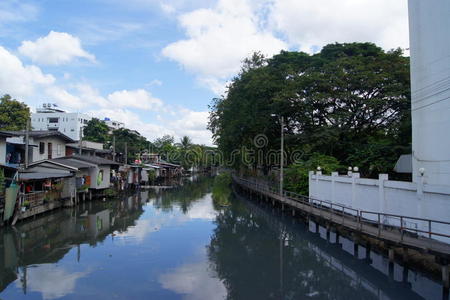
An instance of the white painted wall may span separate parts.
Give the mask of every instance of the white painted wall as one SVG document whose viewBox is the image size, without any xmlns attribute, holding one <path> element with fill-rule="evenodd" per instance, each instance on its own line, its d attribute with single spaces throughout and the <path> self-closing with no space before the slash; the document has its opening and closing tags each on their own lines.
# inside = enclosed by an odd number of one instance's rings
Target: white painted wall
<svg viewBox="0 0 450 300">
<path fill-rule="evenodd" d="M 32 162 L 40 161 L 41 160 L 48 159 L 48 144 L 52 142 L 52 159 L 57 158 L 64 157 L 66 153 L 66 142 L 62 139 L 58 137 L 44 137 L 46 138 L 35 139 L 30 139 L 30 144 L 37 146 L 32 148 Z M 40 142 L 45 143 L 44 152 L 41 155 L 39 147 Z"/>
<path fill-rule="evenodd" d="M 45 113 L 32 113 L 31 118 L 31 125 L 34 130 L 57 130 L 75 140 L 79 140 L 81 128 L 87 125 L 87 122 L 93 118 L 88 115 L 79 113 L 52 112 L 47 112 Z M 58 123 L 49 123 L 49 118 L 58 118 Z"/>
<path fill-rule="evenodd" d="M 348 176 L 338 176 L 336 172 L 330 176 L 321 174 L 321 172 L 310 172 L 309 177 L 309 197 L 319 200 L 323 200 L 342 205 L 358 210 L 377 212 L 450 222 L 450 187 L 431 185 L 421 181 L 417 183 L 410 182 L 394 181 L 388 180 L 387 174 L 380 174 L 379 179 L 371 179 L 359 178 L 359 173 L 352 173 Z M 407 220 L 407 226 L 411 228 L 428 229 L 428 223 L 423 221 L 413 220 Z M 432 230 L 441 233 L 450 234 L 450 225 L 435 225 Z M 400 225 L 399 218 L 390 217 L 383 220 L 386 224 L 396 225 Z M 366 217 L 375 221 L 378 220 L 376 216 L 365 215 Z M 436 238 L 439 239 L 450 243 L 450 239 L 442 238 Z M 347 213 L 353 213 L 349 209 Z"/>
<path fill-rule="evenodd" d="M 6 160 L 6 139 L 2 138 L 0 138 L 0 164 L 5 164 Z"/>
<path fill-rule="evenodd" d="M 410 45 L 411 63 L 412 115 L 413 180 L 418 183 L 421 179 L 418 171 L 421 167 L 425 169 L 425 182 L 429 184 L 450 186 L 450 77 L 450 0 L 409 0 Z"/>
<path fill-rule="evenodd" d="M 95 189 L 102 189 L 109 188 L 110 184 L 110 166 L 104 165 L 93 168 L 89 168 L 89 175 L 91 178 L 91 184 L 90 188 Z M 101 183 L 99 184 L 97 183 L 97 179 L 100 171 L 103 171 L 103 179 Z"/>
</svg>

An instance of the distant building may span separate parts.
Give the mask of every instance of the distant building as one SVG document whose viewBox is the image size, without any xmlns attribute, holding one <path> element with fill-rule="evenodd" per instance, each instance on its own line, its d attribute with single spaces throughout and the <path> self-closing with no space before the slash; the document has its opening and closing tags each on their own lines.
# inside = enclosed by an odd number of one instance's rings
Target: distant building
<svg viewBox="0 0 450 300">
<path fill-rule="evenodd" d="M 104 118 L 103 122 L 107 125 L 110 131 L 111 132 L 115 130 L 117 130 L 121 128 L 124 128 L 124 123 L 112 120 L 108 118 Z"/>
<path fill-rule="evenodd" d="M 32 113 L 31 118 L 31 125 L 33 130 L 38 130 L 42 131 L 51 130 L 58 131 L 66 135 L 75 141 L 79 140 L 82 130 L 92 118 L 88 115 L 81 113 L 69 113 L 64 111 L 60 109 L 54 104 L 43 104 L 42 107 L 38 108 L 36 113 Z"/>
</svg>

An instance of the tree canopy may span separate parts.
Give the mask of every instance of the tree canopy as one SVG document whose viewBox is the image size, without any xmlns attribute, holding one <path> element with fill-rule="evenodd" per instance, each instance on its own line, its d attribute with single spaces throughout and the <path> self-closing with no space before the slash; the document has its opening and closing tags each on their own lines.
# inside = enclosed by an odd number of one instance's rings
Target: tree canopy
<svg viewBox="0 0 450 300">
<path fill-rule="evenodd" d="M 26 124 L 30 117 L 30 110 L 28 106 L 24 103 L 12 98 L 10 95 L 6 94 L 0 98 L 0 126 L 1 130 L 22 130 L 26 129 Z"/>
<path fill-rule="evenodd" d="M 109 129 L 107 125 L 102 121 L 96 118 L 92 118 L 88 123 L 86 127 L 85 126 L 83 130 L 84 138 L 90 141 L 106 144 L 105 143 L 110 140 L 109 133 Z"/>
<path fill-rule="evenodd" d="M 303 153 L 303 160 L 307 160 L 316 153 L 336 158 L 341 165 L 359 166 L 363 174 L 370 175 L 379 172 L 390 171 L 399 155 L 410 151 L 410 93 L 409 58 L 404 56 L 401 49 L 386 51 L 371 43 L 359 43 L 339 44 L 326 45 L 320 52 L 312 55 L 306 53 L 283 51 L 271 58 L 267 58 L 257 53 L 245 61 L 240 72 L 231 82 L 225 96 L 213 100 L 210 106 L 209 128 L 218 147 L 228 158 L 236 148 L 244 147 L 266 151 L 279 148 L 280 138 L 280 127 L 279 118 L 272 118 L 272 114 L 284 117 L 285 123 L 286 148 L 288 152 L 297 151 Z M 254 137 L 260 134 L 267 136 L 266 144 L 263 148 L 254 146 Z M 295 163 L 290 155 L 287 164 Z"/>
</svg>

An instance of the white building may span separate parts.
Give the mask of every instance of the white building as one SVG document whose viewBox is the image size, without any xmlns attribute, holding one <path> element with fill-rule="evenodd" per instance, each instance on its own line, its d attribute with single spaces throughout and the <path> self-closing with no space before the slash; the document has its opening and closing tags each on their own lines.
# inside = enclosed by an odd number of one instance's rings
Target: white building
<svg viewBox="0 0 450 300">
<path fill-rule="evenodd" d="M 420 182 L 422 176 L 419 170 L 423 172 L 424 181 L 429 184 L 442 185 L 450 187 L 450 77 L 450 0 L 409 0 L 410 42 L 411 57 L 412 127 L 413 181 Z"/>
<path fill-rule="evenodd" d="M 51 104 L 43 104 L 42 108 L 38 108 L 36 113 L 31 113 L 31 126 L 33 130 L 53 130 L 61 132 L 69 137 L 74 140 L 79 140 L 82 130 L 92 118 L 88 115 L 81 113 L 69 113 L 62 110 Z"/>
<path fill-rule="evenodd" d="M 121 128 L 124 128 L 124 123 L 112 120 L 109 118 L 105 117 L 103 121 L 106 124 L 110 130 L 110 131 L 117 130 Z"/>
</svg>

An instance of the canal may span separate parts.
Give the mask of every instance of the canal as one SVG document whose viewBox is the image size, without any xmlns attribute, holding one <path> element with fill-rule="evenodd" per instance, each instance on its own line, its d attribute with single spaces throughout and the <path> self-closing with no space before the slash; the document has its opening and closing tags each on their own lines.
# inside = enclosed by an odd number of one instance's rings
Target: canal
<svg viewBox="0 0 450 300">
<path fill-rule="evenodd" d="M 426 276 L 397 264 L 390 268 L 387 258 L 372 251 L 359 251 L 355 254 L 352 241 L 342 237 L 338 239 L 327 238 L 323 227 L 316 232 L 316 226 L 291 217 L 267 205 L 251 201 L 241 196 L 222 194 L 212 196 L 214 179 L 206 176 L 184 181 L 175 187 L 141 191 L 112 200 L 86 202 L 75 208 L 60 210 L 0 231 L 0 299 L 241 299 L 443 299 L 442 285 Z"/>
</svg>

